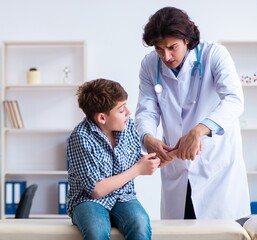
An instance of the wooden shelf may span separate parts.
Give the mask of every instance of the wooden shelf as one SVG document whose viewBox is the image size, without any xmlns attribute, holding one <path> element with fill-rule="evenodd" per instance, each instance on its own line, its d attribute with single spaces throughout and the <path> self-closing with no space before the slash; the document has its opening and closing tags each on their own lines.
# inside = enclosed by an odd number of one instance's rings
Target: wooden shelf
<svg viewBox="0 0 257 240">
<path fill-rule="evenodd" d="M 56 134 L 71 133 L 72 129 L 30 129 L 26 128 L 20 129 L 9 128 L 5 128 L 4 131 L 5 133 L 20 134 Z"/>
<path fill-rule="evenodd" d="M 14 85 L 5 85 L 5 88 L 8 89 L 38 89 L 42 90 L 46 89 L 47 90 L 51 89 L 60 90 L 72 88 L 76 88 L 80 85 L 76 84 L 46 84 L 32 85 L 24 84 L 18 85 L 12 84 Z"/>
<path fill-rule="evenodd" d="M 59 182 L 67 180 L 66 142 L 69 135 L 77 124 L 83 119 L 84 115 L 77 103 L 76 89 L 85 81 L 85 45 L 84 41 L 12 41 L 8 42 L 4 42 L 2 47 L 1 96 L 1 101 L 8 100 L 14 100 L 18 101 L 24 127 L 19 129 L 13 128 L 3 107 L 1 110 L 1 167 L 0 218 L 11 218 L 15 216 L 5 215 L 5 181 L 26 181 L 28 185 L 35 183 L 38 187 L 32 207 L 30 217 L 41 218 L 66 218 L 67 215 L 58 215 L 58 187 Z M 41 75 L 40 85 L 27 84 L 27 73 L 32 67 L 37 68 Z M 69 74 L 69 82 L 68 82 L 64 71 L 67 67 L 71 70 Z"/>
<path fill-rule="evenodd" d="M 247 171 L 247 174 L 250 175 L 257 175 L 257 169 L 256 171 L 252 170 L 254 171 Z"/>
<path fill-rule="evenodd" d="M 257 126 L 256 128 L 254 127 L 243 127 L 242 126 L 241 131 L 257 131 Z"/>
<path fill-rule="evenodd" d="M 243 90 L 244 96 L 244 111 L 240 118 L 241 129 L 243 145 L 243 151 L 244 159 L 247 171 L 249 189 L 250 193 L 250 197 L 251 201 L 257 201 L 257 160 L 256 153 L 257 131 L 257 82 L 251 83 L 242 83 Z M 231 55 L 234 61 L 240 80 L 242 76 L 247 76 L 251 77 L 253 82 L 253 76 L 255 79 L 255 74 L 257 74 L 257 70 L 256 66 L 257 60 L 257 41 L 221 41 L 221 43 L 227 48 Z"/>
<path fill-rule="evenodd" d="M 18 170 L 14 171 L 15 170 L 10 171 L 6 170 L 5 172 L 6 176 L 15 175 L 40 175 L 44 176 L 55 175 L 62 175 L 66 176 L 67 175 L 67 171 L 30 171 L 32 170 L 28 171 L 22 171 Z"/>
</svg>

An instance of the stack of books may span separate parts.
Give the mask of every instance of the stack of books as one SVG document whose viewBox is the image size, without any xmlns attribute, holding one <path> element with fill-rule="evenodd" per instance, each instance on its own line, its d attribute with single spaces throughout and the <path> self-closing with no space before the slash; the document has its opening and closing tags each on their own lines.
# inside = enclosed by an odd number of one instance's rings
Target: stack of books
<svg viewBox="0 0 257 240">
<path fill-rule="evenodd" d="M 7 114 L 12 128 L 24 128 L 24 126 L 20 110 L 19 105 L 17 100 L 5 100 L 4 102 L 3 100 L 4 107 Z"/>
</svg>

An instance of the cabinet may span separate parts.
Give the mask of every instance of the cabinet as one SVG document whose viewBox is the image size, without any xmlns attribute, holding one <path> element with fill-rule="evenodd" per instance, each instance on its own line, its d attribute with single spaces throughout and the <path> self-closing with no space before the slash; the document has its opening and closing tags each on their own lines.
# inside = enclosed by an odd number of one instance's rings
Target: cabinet
<svg viewBox="0 0 257 240">
<path fill-rule="evenodd" d="M 226 46 L 232 57 L 234 61 L 240 78 L 241 78 L 242 82 L 243 89 L 245 101 L 245 109 L 243 113 L 240 118 L 241 129 L 243 144 L 243 153 L 247 171 L 250 194 L 251 201 L 257 201 L 257 156 L 256 152 L 257 134 L 257 76 L 256 78 L 257 71 L 257 42 L 232 42 L 220 42 L 225 46 Z"/>
<path fill-rule="evenodd" d="M 1 218 L 13 217 L 5 214 L 5 196 L 4 185 L 6 181 L 27 181 L 27 186 L 34 183 L 39 185 L 34 198 L 30 216 L 37 217 L 57 218 L 67 216 L 58 214 L 58 181 L 67 181 L 66 140 L 74 127 L 83 117 L 83 112 L 78 108 L 76 93 L 77 87 L 85 80 L 85 45 L 83 41 L 76 41 L 72 42 L 4 42 L 2 48 L 2 73 L 1 96 L 2 105 L 1 110 Z M 3 106 L 3 100 L 17 100 L 19 105 L 22 118 L 24 124 L 24 128 L 17 129 L 11 128 L 10 122 Z M 41 76 L 39 84 L 31 84 L 27 82 L 27 73 L 30 68 L 37 68 Z"/>
</svg>

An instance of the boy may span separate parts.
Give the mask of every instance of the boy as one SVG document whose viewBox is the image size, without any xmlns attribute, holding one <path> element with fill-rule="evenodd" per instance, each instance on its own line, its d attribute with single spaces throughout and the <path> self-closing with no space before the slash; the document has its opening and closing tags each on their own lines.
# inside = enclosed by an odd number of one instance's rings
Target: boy
<svg viewBox="0 0 257 240">
<path fill-rule="evenodd" d="M 141 150 L 139 137 L 135 129 L 134 124 L 130 117 L 130 112 L 126 106 L 127 94 L 120 84 L 110 80 L 102 79 L 98 79 L 82 84 L 77 91 L 79 107 L 85 112 L 86 117 L 74 130 L 68 140 L 67 151 L 67 157 L 70 162 L 70 166 L 68 174 L 68 180 L 70 188 L 67 201 L 68 214 L 81 232 L 84 239 L 91 240 L 104 240 L 110 238 L 111 227 L 117 227 L 126 239 L 131 240 L 146 240 L 151 239 L 151 230 L 149 216 L 136 198 L 133 179 L 140 175 L 152 175 L 161 162 L 154 152 L 143 157 Z"/>
</svg>

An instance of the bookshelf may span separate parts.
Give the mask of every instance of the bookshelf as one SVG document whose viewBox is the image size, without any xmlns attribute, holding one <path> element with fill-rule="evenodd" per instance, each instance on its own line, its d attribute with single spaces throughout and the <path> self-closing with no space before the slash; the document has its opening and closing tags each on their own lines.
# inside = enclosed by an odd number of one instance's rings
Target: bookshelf
<svg viewBox="0 0 257 240">
<path fill-rule="evenodd" d="M 2 51 L 1 116 L 1 211 L 1 218 L 10 218 L 14 216 L 5 214 L 5 190 L 4 186 L 6 181 L 27 181 L 27 186 L 34 183 L 39 185 L 33 201 L 30 217 L 51 218 L 63 218 L 68 216 L 58 214 L 58 182 L 67 180 L 66 140 L 72 130 L 75 126 L 83 117 L 83 113 L 78 107 L 76 94 L 77 86 L 84 82 L 85 76 L 85 44 L 83 41 L 35 42 L 4 42 L 2 46 Z M 3 105 L 3 101 L 17 101 L 19 106 L 23 124 L 23 128 L 13 128 L 7 113 Z M 27 78 L 28 71 L 32 68 L 36 68 L 40 73 L 40 78 L 35 81 Z"/>
<path fill-rule="evenodd" d="M 253 41 L 221 41 L 222 45 L 226 46 L 232 57 L 235 63 L 237 70 L 238 74 L 242 81 L 245 103 L 244 113 L 240 117 L 241 130 L 243 143 L 243 153 L 247 171 L 249 188 L 250 194 L 250 198 L 252 202 L 257 202 L 257 190 L 256 186 L 257 182 L 257 157 L 256 152 L 257 130 L 257 110 L 256 106 L 257 98 L 257 76 L 256 78 L 257 70 L 257 42 Z"/>
</svg>

